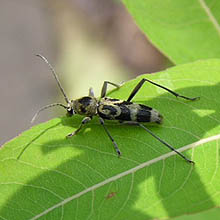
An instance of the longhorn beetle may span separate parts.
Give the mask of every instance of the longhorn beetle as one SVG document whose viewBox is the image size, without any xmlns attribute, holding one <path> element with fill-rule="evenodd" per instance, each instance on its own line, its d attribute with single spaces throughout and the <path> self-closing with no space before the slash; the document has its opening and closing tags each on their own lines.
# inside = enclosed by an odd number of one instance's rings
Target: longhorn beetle
<svg viewBox="0 0 220 220">
<path fill-rule="evenodd" d="M 114 146 L 115 150 L 120 157 L 121 153 L 119 149 L 117 144 L 113 138 L 105 125 L 104 120 L 117 120 L 121 123 L 129 123 L 137 125 L 141 127 L 155 138 L 166 146 L 171 150 L 175 152 L 189 163 L 194 163 L 193 161 L 187 158 L 166 142 L 158 137 L 147 128 L 140 122 L 153 122 L 161 124 L 163 119 L 162 115 L 156 110 L 148 106 L 131 102 L 131 101 L 146 81 L 165 90 L 177 97 L 180 97 L 184 99 L 193 101 L 199 99 L 199 97 L 190 98 L 179 94 L 165 87 L 147 79 L 143 78 L 136 86 L 130 94 L 126 101 L 121 100 L 113 98 L 106 97 L 107 87 L 108 84 L 115 86 L 117 88 L 121 87 L 114 83 L 107 81 L 104 82 L 101 92 L 101 96 L 99 99 L 94 97 L 94 93 L 92 88 L 89 89 L 89 95 L 75 100 L 70 100 L 67 96 L 60 82 L 54 69 L 44 56 L 37 54 L 36 56 L 40 57 L 49 67 L 63 95 L 67 105 L 63 105 L 62 103 L 56 103 L 50 104 L 39 109 L 37 113 L 33 116 L 32 123 L 39 113 L 44 110 L 51 107 L 56 106 L 60 106 L 66 109 L 69 116 L 74 116 L 72 115 L 77 114 L 85 116 L 82 121 L 79 127 L 73 132 L 67 135 L 68 139 L 69 138 L 77 134 L 82 128 L 86 124 L 94 117 L 92 116 L 98 116 L 100 123 L 103 127 L 106 133 L 112 142 Z"/>
</svg>

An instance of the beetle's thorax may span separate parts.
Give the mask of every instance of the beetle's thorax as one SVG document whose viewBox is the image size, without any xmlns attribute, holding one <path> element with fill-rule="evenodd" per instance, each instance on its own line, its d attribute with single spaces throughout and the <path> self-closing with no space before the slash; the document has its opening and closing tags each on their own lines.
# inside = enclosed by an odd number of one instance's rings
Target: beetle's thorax
<svg viewBox="0 0 220 220">
<path fill-rule="evenodd" d="M 71 103 L 73 109 L 76 114 L 84 115 L 89 116 L 93 116 L 97 114 L 97 110 L 98 100 L 94 97 L 90 96 L 86 96 L 75 100 L 72 100 Z"/>
</svg>

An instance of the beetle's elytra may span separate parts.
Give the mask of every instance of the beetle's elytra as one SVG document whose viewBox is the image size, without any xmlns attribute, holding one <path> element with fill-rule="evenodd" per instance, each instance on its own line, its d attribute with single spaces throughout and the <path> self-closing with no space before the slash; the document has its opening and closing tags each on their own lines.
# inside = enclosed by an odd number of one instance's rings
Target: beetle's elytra
<svg viewBox="0 0 220 220">
<path fill-rule="evenodd" d="M 112 142 L 116 151 L 119 157 L 121 155 L 121 151 L 119 149 L 117 144 L 109 132 L 104 122 L 106 120 L 116 120 L 122 123 L 126 122 L 131 123 L 137 125 L 141 127 L 166 146 L 171 150 L 174 151 L 188 162 L 193 163 L 193 161 L 187 158 L 166 142 L 158 137 L 142 124 L 140 123 L 153 122 L 160 124 L 162 123 L 163 118 L 159 111 L 148 106 L 131 102 L 131 101 L 146 81 L 165 90 L 177 97 L 192 101 L 199 99 L 199 97 L 190 98 L 179 94 L 163 86 L 144 78 L 138 83 L 131 93 L 126 101 L 106 97 L 107 85 L 110 84 L 117 88 L 121 87 L 114 83 L 107 81 L 104 82 L 101 92 L 101 97 L 99 98 L 94 97 L 94 93 L 91 87 L 89 91 L 89 95 L 75 100 L 70 100 L 67 96 L 57 76 L 56 72 L 44 56 L 38 54 L 37 56 L 44 60 L 48 65 L 53 74 L 60 89 L 64 96 L 65 100 L 67 104 L 65 105 L 61 103 L 56 103 L 45 106 L 38 111 L 35 115 L 32 120 L 33 122 L 36 117 L 41 111 L 50 107 L 56 106 L 60 106 L 66 109 L 69 116 L 74 116 L 72 115 L 77 114 L 85 116 L 82 121 L 79 127 L 73 132 L 67 135 L 68 138 L 73 136 L 77 134 L 82 128 L 88 122 L 95 116 L 99 116 L 100 123 L 103 127 L 106 133 Z"/>
</svg>

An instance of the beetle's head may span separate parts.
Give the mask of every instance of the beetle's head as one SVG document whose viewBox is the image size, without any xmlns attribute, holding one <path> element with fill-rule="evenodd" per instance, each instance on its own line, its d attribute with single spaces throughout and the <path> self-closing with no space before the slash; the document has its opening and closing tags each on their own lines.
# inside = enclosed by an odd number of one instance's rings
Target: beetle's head
<svg viewBox="0 0 220 220">
<path fill-rule="evenodd" d="M 69 117 L 73 116 L 75 114 L 74 107 L 74 100 L 70 100 L 70 102 L 69 100 L 66 108 L 67 112 L 66 115 Z"/>
</svg>

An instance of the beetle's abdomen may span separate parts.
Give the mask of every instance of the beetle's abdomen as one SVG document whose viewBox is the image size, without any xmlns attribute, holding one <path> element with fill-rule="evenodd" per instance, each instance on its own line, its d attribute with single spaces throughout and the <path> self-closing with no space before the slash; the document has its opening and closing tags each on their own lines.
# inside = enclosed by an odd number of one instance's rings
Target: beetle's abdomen
<svg viewBox="0 0 220 220">
<path fill-rule="evenodd" d="M 161 123 L 162 121 L 162 117 L 158 111 L 147 106 L 130 102 L 124 101 L 118 99 L 104 98 L 99 102 L 98 111 L 99 116 L 103 118 L 103 119 L 112 120 L 126 121 L 147 122 L 152 122 Z"/>
</svg>

